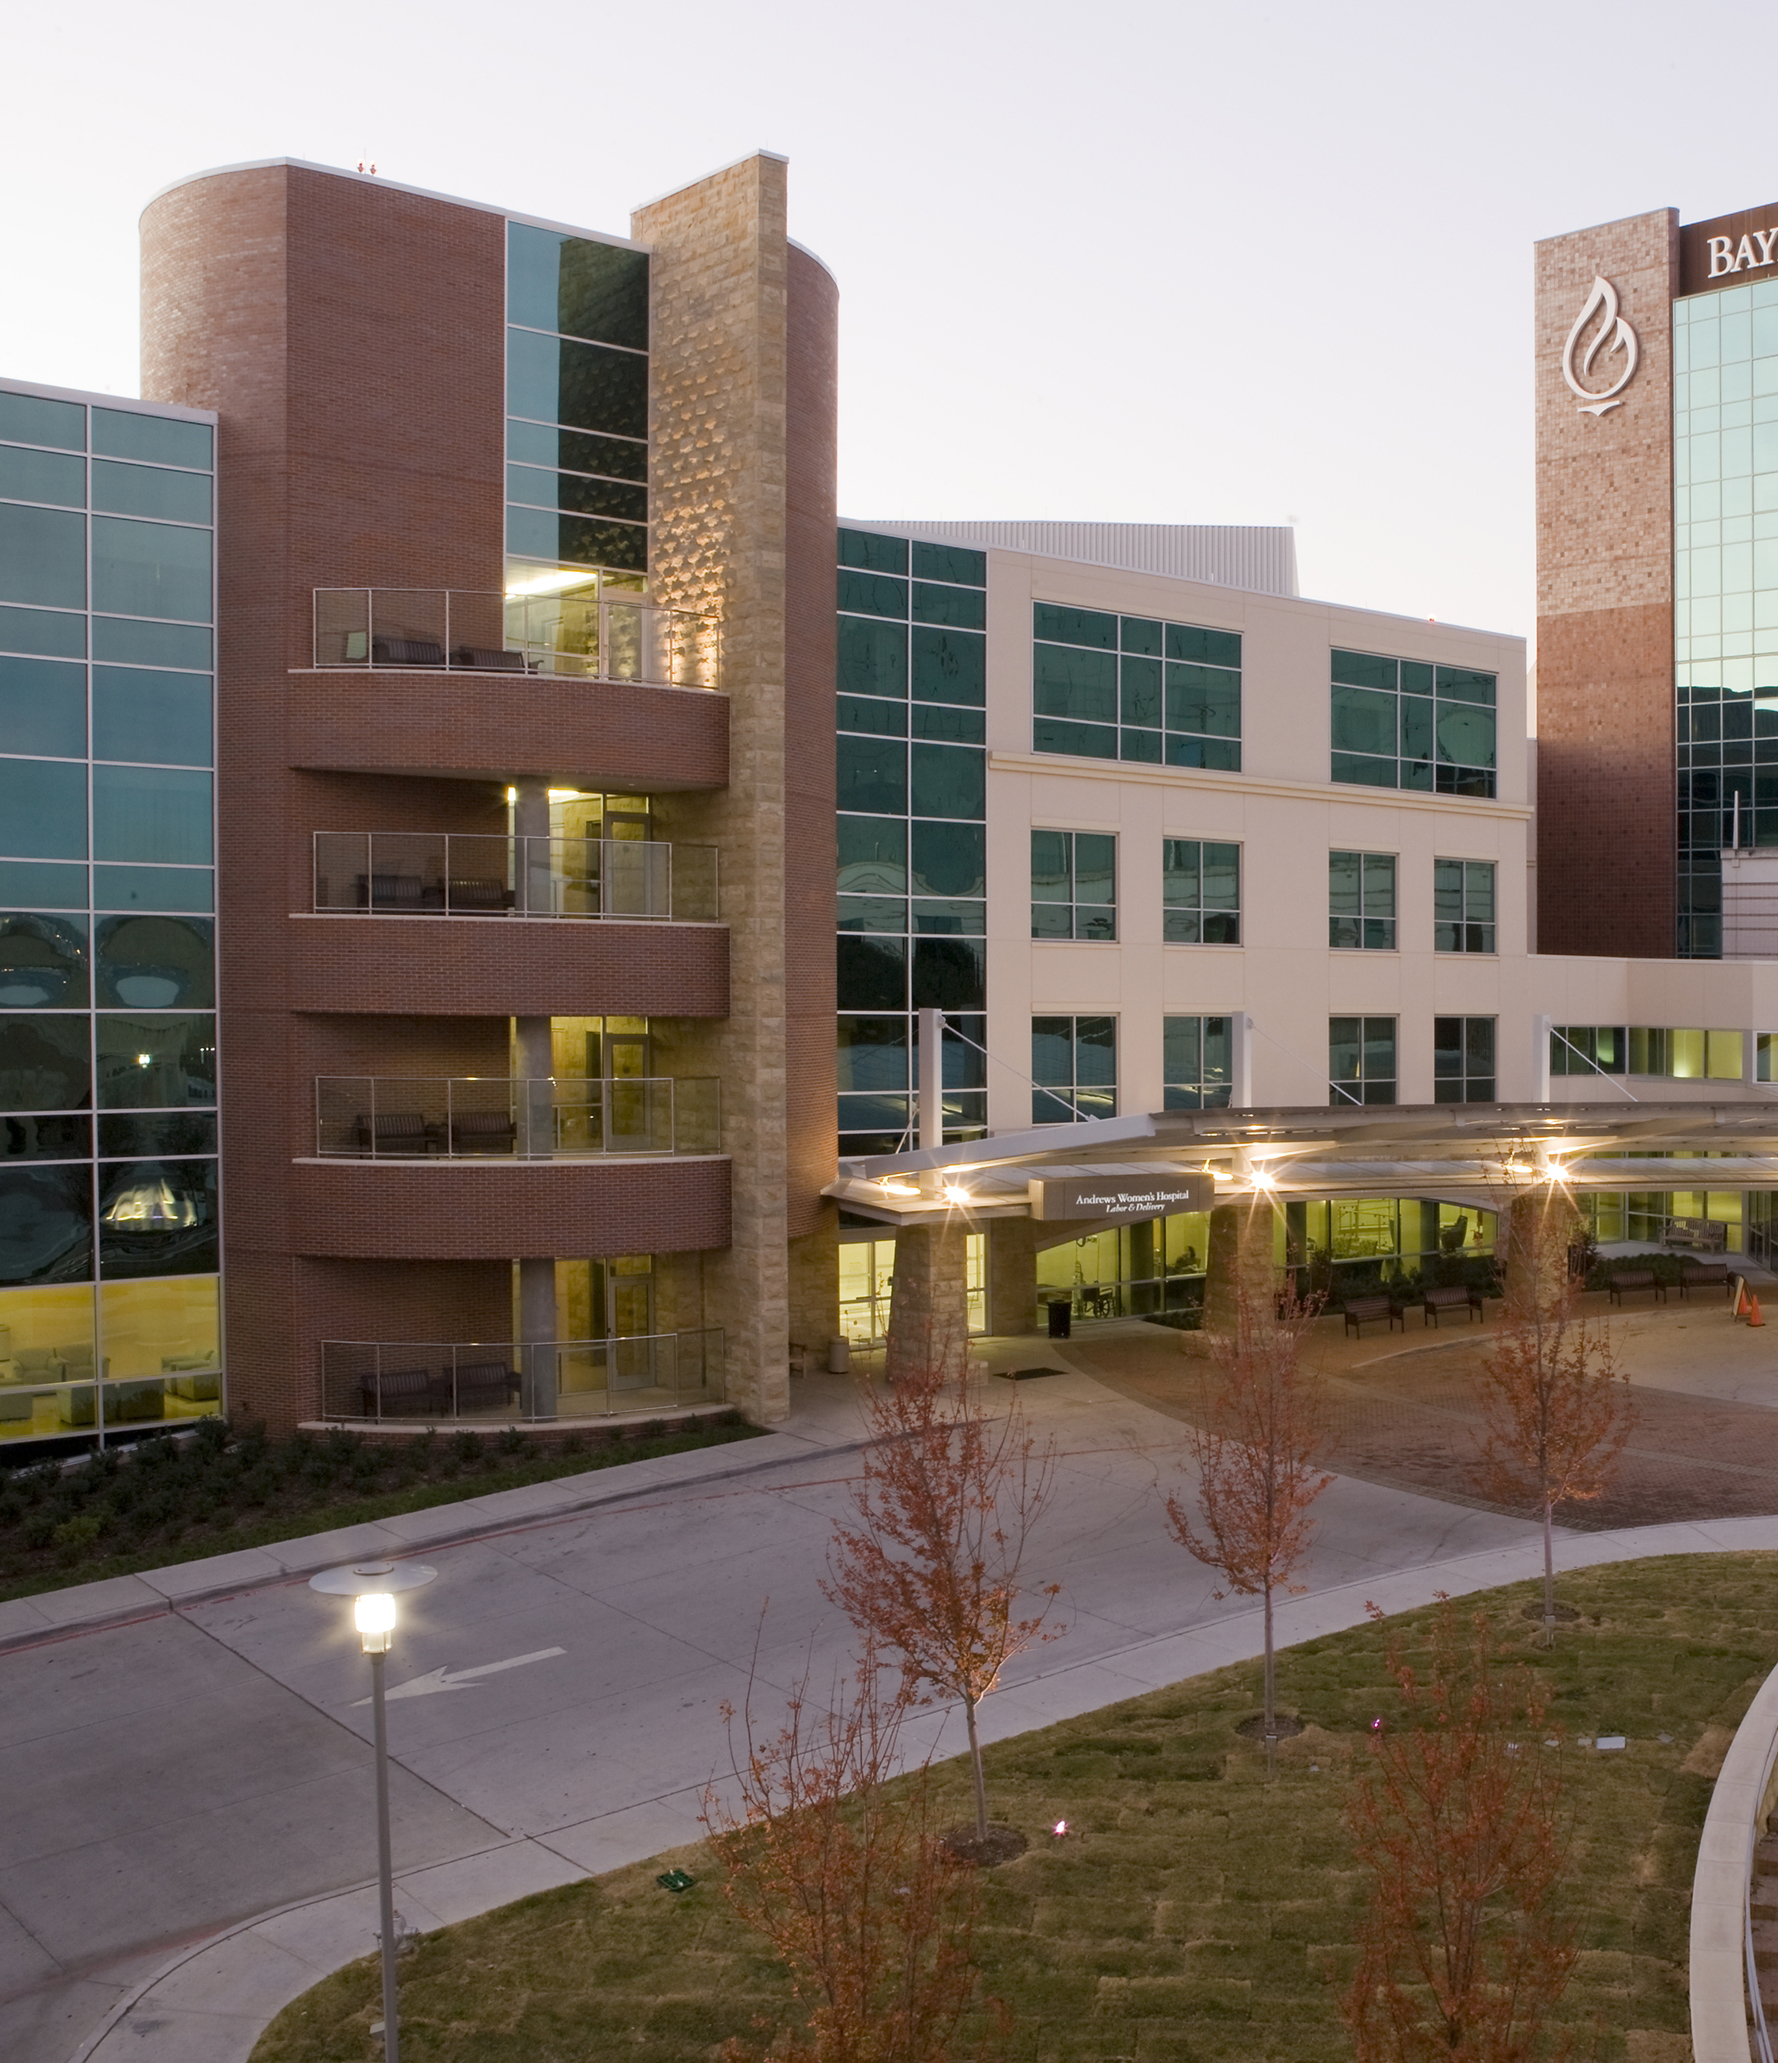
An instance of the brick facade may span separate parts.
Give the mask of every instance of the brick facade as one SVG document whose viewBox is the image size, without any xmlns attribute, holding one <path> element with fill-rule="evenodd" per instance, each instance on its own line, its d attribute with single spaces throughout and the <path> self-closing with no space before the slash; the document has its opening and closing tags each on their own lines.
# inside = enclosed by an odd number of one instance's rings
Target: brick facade
<svg viewBox="0 0 1778 2063">
<path fill-rule="evenodd" d="M 1671 351 L 1669 307 L 1678 277 L 1678 226 L 1675 211 L 1663 210 L 1544 241 L 1536 247 L 1537 711 L 1537 943 L 1542 953 L 1668 957 L 1675 950 L 1677 835 L 1673 668 Z M 1599 416 L 1585 413 L 1562 375 L 1563 349 L 1597 275 L 1611 281 L 1639 341 L 1640 367 L 1618 406 Z"/>
</svg>

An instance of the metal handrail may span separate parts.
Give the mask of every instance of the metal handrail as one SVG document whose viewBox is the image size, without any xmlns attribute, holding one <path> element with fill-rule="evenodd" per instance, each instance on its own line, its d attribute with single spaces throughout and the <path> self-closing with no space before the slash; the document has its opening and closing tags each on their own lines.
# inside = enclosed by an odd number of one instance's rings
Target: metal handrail
<svg viewBox="0 0 1778 2063">
<path fill-rule="evenodd" d="M 624 1077 L 559 1081 L 552 1078 L 464 1077 L 317 1077 L 316 1086 L 316 1154 L 318 1158 L 425 1160 L 535 1160 L 717 1154 L 721 1153 L 720 1084 L 716 1078 Z"/>
<path fill-rule="evenodd" d="M 379 915 L 512 916 L 711 923 L 718 920 L 718 848 L 653 840 L 439 832 L 319 832 L 313 833 L 314 909 Z"/>
<path fill-rule="evenodd" d="M 318 588 L 313 591 L 313 665 L 320 668 L 539 673 L 603 681 L 635 681 L 690 688 L 721 688 L 721 626 L 716 617 L 619 596 L 377 588 Z"/>
<path fill-rule="evenodd" d="M 324 1341 L 320 1344 L 323 1416 L 328 1422 L 405 1423 L 548 1421 L 723 1402 L 724 1398 L 724 1335 L 720 1327 L 650 1334 L 562 1340 L 442 1342 Z"/>
</svg>

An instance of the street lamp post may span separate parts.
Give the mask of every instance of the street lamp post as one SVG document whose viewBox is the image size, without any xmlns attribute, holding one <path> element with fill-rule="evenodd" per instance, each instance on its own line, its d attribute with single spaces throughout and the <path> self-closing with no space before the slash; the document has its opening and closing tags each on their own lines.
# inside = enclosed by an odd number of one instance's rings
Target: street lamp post
<svg viewBox="0 0 1778 2063">
<path fill-rule="evenodd" d="M 324 1594 L 353 1596 L 354 1624 L 371 1667 L 376 1782 L 384 2063 L 399 2063 L 397 1944 L 394 1913 L 386 1719 L 385 1666 L 397 1620 L 396 1593 L 425 1585 L 434 1579 L 437 1570 L 419 1563 L 370 1562 L 321 1572 L 311 1579 L 311 1588 Z"/>
</svg>

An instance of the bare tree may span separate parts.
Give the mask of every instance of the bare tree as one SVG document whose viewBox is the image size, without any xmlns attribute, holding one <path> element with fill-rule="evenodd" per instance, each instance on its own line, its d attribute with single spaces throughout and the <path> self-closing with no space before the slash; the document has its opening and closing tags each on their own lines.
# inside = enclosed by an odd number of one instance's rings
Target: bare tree
<svg viewBox="0 0 1778 2063">
<path fill-rule="evenodd" d="M 1565 1197 L 1520 1198 L 1508 1215 L 1507 1308 L 1503 1329 L 1481 1363 L 1478 1398 L 1486 1430 L 1483 1465 L 1492 1491 L 1504 1502 L 1533 1497 L 1542 1517 L 1544 1558 L 1544 1643 L 1554 1639 L 1553 1523 L 1558 1505 L 1595 1499 L 1608 1487 L 1635 1423 L 1628 1378 L 1616 1365 L 1608 1326 L 1591 1327 L 1578 1308 L 1578 1286 L 1567 1272 L 1568 1239 L 1575 1213 Z"/>
<path fill-rule="evenodd" d="M 980 1906 L 980 1874 L 958 1860 L 933 1832 L 929 1767 L 902 1772 L 901 1730 L 910 1702 L 906 1683 L 867 1650 L 854 1679 L 837 1683 L 826 1710 L 809 1703 L 806 1679 L 791 1698 L 782 1728 L 762 1740 L 754 1727 L 751 1684 L 743 1713 L 724 1705 L 739 1809 L 709 1789 L 700 1815 L 711 1833 L 727 1899 L 742 1921 L 765 1939 L 788 1974 L 800 2024 L 779 2028 L 763 2049 L 732 2038 L 721 2051 L 725 2063 L 771 2058 L 776 2063 L 955 2063 L 968 2018 L 981 2005 L 973 1942 Z M 988 2001 L 989 2027 L 972 2052 L 983 2055 L 1004 2015 Z"/>
<path fill-rule="evenodd" d="M 1318 1306 L 1289 1296 L 1259 1302 L 1244 1284 L 1236 1295 L 1234 1330 L 1208 1336 L 1214 1383 L 1207 1383 L 1202 1418 L 1187 1429 L 1186 1446 L 1200 1476 L 1196 1501 L 1202 1524 L 1179 1491 L 1168 1495 L 1166 1507 L 1172 1533 L 1191 1554 L 1224 1577 L 1230 1591 L 1263 1599 L 1264 1629 L 1263 1727 L 1269 1757 L 1276 1740 L 1274 1599 L 1278 1589 L 1291 1589 L 1312 1537 L 1311 1507 L 1334 1479 L 1315 1460 L 1327 1433 L 1322 1381 L 1302 1363 L 1303 1336 Z"/>
<path fill-rule="evenodd" d="M 1401 1694 L 1399 1718 L 1372 1736 L 1369 1767 L 1354 1789 L 1348 1815 L 1358 1857 L 1372 1875 L 1372 1893 L 1359 1936 L 1359 1965 L 1340 2005 L 1360 2063 L 1525 2063 L 1572 2054 L 1573 2034 L 1549 2026 L 1575 1965 L 1575 1929 L 1556 1904 L 1569 1846 L 1559 1817 L 1560 1768 L 1557 1750 L 1545 1744 L 1547 1693 L 1528 1669 L 1508 1665 L 1481 1612 L 1464 1621 L 1441 1595 L 1423 1671 L 1404 1658 L 1398 1633 L 1390 1639 L 1386 1665 Z"/>
<path fill-rule="evenodd" d="M 967 1377 L 955 1385 L 946 1380 L 942 1352 L 909 1357 L 895 1383 L 868 1392 L 864 1413 L 870 1438 L 854 1493 L 856 1518 L 837 1527 L 825 1593 L 879 1650 L 899 1653 L 910 1684 L 963 1704 L 974 1784 L 977 1840 L 986 1842 L 989 1826 L 976 1708 L 997 1684 L 1007 1663 L 1036 1641 L 1056 1638 L 1065 1629 L 1045 1624 L 1059 1585 L 1043 1586 L 1037 1610 L 1019 1613 L 1027 1544 L 1055 1488 L 1054 1443 L 1038 1444 L 1016 1403 L 1001 1416 L 992 1415 Z"/>
</svg>

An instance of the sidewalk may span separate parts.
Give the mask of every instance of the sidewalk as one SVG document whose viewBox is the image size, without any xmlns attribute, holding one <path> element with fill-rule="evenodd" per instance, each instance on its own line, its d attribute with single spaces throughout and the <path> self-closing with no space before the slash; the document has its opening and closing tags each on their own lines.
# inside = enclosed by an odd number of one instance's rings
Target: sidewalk
<svg viewBox="0 0 1778 2063">
<path fill-rule="evenodd" d="M 367 1885 L 260 1917 L 182 1953 L 125 1998 L 70 2063 L 245 2063 L 262 2031 L 283 2007 L 335 1969 L 372 1951 L 377 1923 L 374 1886 Z M 526 1895 L 618 1867 L 700 1838 L 696 1792 L 655 1798 L 610 1816 L 596 1861 L 570 1861 L 541 1839 L 520 1840 L 397 1878 L 396 1904 L 407 1925 L 421 1932 L 455 1923 Z M 981 1710 L 983 1739 L 1002 1740 L 1262 1653 L 1262 1614 L 1255 1610 L 1150 1640 L 1073 1667 L 1061 1662 L 995 1694 Z M 1381 1579 L 1286 1601 L 1277 1608 L 1279 1645 L 1289 1645 L 1360 1625 L 1373 1602 L 1388 1614 L 1426 1605 L 1440 1592 L 1461 1596 L 1541 1574 L 1541 1548 L 1531 1542 L 1398 1571 Z M 1556 1560 L 1562 1570 L 1670 1554 L 1778 1548 L 1778 1517 L 1644 1528 L 1620 1534 L 1559 1535 Z M 954 1713 L 932 1716 L 947 1751 L 962 1746 Z"/>
</svg>

